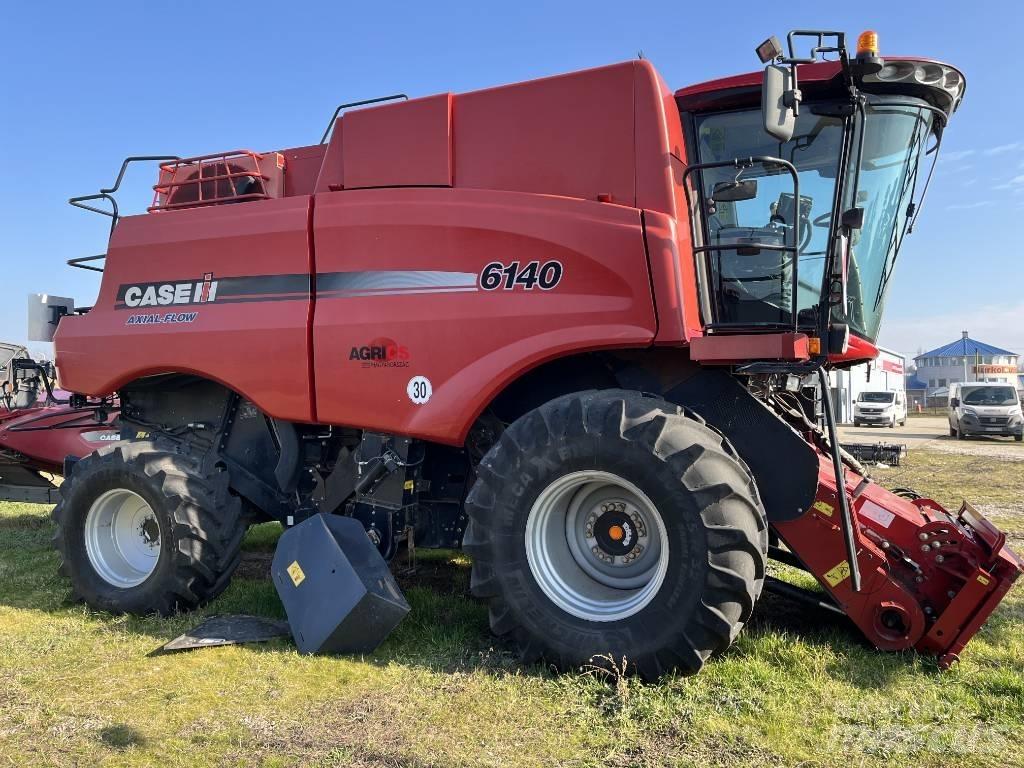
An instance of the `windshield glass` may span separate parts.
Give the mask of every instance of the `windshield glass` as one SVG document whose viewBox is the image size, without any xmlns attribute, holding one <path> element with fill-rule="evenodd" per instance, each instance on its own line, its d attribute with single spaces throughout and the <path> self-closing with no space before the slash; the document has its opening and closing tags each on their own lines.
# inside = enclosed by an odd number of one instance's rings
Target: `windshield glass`
<svg viewBox="0 0 1024 768">
<path fill-rule="evenodd" d="M 792 256 L 787 252 L 753 248 L 749 244 L 792 245 L 797 214 L 800 222 L 798 308 L 802 310 L 811 308 L 819 302 L 831 211 L 834 203 L 838 165 L 843 139 L 843 124 L 840 118 L 817 115 L 805 106 L 797 120 L 794 138 L 782 145 L 763 130 L 760 109 L 697 116 L 696 128 L 700 162 L 715 162 L 760 155 L 783 158 L 797 166 L 801 199 L 799 207 L 794 204 L 792 176 L 780 166 L 755 165 L 743 171 L 742 180 L 757 180 L 756 196 L 749 200 L 716 202 L 715 211 L 706 217 L 708 244 L 748 244 L 744 247 L 709 252 L 706 266 L 712 294 L 717 298 L 717 323 L 791 323 L 792 289 Z M 734 181 L 738 171 L 733 168 L 718 168 L 702 171 L 703 199 L 708 200 L 716 183 Z"/>
<path fill-rule="evenodd" d="M 757 180 L 756 195 L 750 200 L 720 201 L 705 209 L 706 245 L 737 245 L 708 252 L 703 266 L 716 322 L 745 325 L 792 324 L 792 259 L 787 252 L 757 247 L 791 245 L 797 214 L 800 228 L 797 306 L 802 326 L 813 322 L 812 309 L 820 302 L 844 132 L 844 119 L 823 113 L 836 111 L 825 103 L 809 103 L 802 106 L 793 139 L 781 144 L 763 130 L 759 109 L 696 115 L 695 123 L 700 163 L 715 162 L 761 155 L 783 158 L 796 166 L 800 188 L 800 206 L 794 205 L 792 177 L 782 167 L 758 164 L 742 171 L 741 180 Z M 932 113 L 920 102 L 902 97 L 899 104 L 871 98 L 854 122 L 851 156 L 854 167 L 844 172 L 842 208 L 864 207 L 864 228 L 852 231 L 846 312 L 838 311 L 836 319 L 849 324 L 852 332 L 872 342 L 877 338 L 888 281 L 906 230 L 908 210 L 917 183 L 919 163 L 932 124 Z M 737 169 L 725 167 L 700 172 L 705 206 L 716 184 L 737 179 Z"/>
<path fill-rule="evenodd" d="M 893 392 L 862 392 L 857 399 L 862 402 L 881 403 L 892 403 L 895 396 Z"/>
<path fill-rule="evenodd" d="M 1017 392 L 1012 386 L 985 386 L 970 389 L 964 388 L 962 392 L 962 402 L 966 405 L 993 406 L 1011 406 L 1017 404 Z"/>
<path fill-rule="evenodd" d="M 908 106 L 868 103 L 865 107 L 866 126 L 858 126 L 853 147 L 859 147 L 859 132 L 863 127 L 863 152 L 859 164 L 859 173 L 849 173 L 843 208 L 860 207 L 864 209 L 864 227 L 852 232 L 850 254 L 847 321 L 854 332 L 873 342 L 877 337 L 889 278 L 906 232 L 908 209 L 912 199 L 924 146 L 931 129 L 932 113 L 912 103 Z"/>
</svg>

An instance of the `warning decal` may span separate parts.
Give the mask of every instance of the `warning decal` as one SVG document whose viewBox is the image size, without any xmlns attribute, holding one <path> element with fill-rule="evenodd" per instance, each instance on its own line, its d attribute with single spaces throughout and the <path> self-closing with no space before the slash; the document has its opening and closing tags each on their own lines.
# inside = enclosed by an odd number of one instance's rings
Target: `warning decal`
<svg viewBox="0 0 1024 768">
<path fill-rule="evenodd" d="M 833 507 L 826 502 L 822 500 L 817 500 L 813 505 L 813 509 L 827 516 L 831 517 L 833 513 Z"/>
<path fill-rule="evenodd" d="M 849 564 L 845 559 L 824 574 L 824 579 L 830 586 L 834 587 L 850 577 L 851 572 Z"/>
<path fill-rule="evenodd" d="M 305 575 L 297 560 L 292 562 L 294 563 L 288 566 L 287 571 L 295 587 L 298 587 L 305 579 Z"/>
</svg>

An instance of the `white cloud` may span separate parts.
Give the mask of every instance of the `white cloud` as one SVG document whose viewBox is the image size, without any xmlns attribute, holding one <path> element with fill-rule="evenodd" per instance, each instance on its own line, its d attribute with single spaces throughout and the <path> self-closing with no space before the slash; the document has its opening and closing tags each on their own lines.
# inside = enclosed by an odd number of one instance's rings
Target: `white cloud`
<svg viewBox="0 0 1024 768">
<path fill-rule="evenodd" d="M 1020 141 L 995 146 L 983 150 L 983 155 L 990 156 L 1001 154 L 1012 151 L 1021 147 L 1024 146 L 1024 142 L 1018 142 Z"/>
<path fill-rule="evenodd" d="M 1020 174 L 1007 181 L 994 187 L 996 189 L 1013 189 L 1019 187 L 1024 186 L 1024 174 Z"/>
<path fill-rule="evenodd" d="M 969 210 L 989 206 L 993 204 L 991 201 L 976 201 L 969 203 L 963 203 L 953 204 L 946 206 L 946 210 Z"/>
<path fill-rule="evenodd" d="M 1024 300 L 1018 303 L 948 310 L 937 314 L 922 314 L 907 318 L 892 318 L 889 313 L 883 317 L 880 344 L 911 357 L 920 349 L 929 350 L 949 343 L 959 338 L 962 330 L 968 330 L 971 338 L 1024 355 Z"/>
<path fill-rule="evenodd" d="M 966 163 L 964 164 L 957 164 L 950 166 L 941 166 L 946 171 L 950 173 L 959 173 L 967 171 L 972 169 L 975 167 L 973 163 Z"/>
<path fill-rule="evenodd" d="M 964 150 L 958 150 L 941 153 L 941 156 L 944 161 L 955 162 L 961 160 L 974 154 L 976 150 L 972 149 L 968 149 Z"/>
</svg>

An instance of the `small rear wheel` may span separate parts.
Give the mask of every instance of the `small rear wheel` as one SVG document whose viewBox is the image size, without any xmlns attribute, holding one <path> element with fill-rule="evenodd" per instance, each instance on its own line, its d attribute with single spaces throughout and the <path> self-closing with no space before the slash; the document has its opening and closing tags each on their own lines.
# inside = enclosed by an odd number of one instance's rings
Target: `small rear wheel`
<svg viewBox="0 0 1024 768">
<path fill-rule="evenodd" d="M 1016 442 L 1020 442 L 1024 441 L 1024 435 L 1016 435 L 1015 434 L 1014 439 Z"/>
<path fill-rule="evenodd" d="M 695 417 L 660 399 L 620 389 L 569 394 L 526 414 L 510 426 L 481 462 L 466 507 L 470 519 L 463 546 L 473 557 L 472 592 L 489 601 L 491 629 L 498 635 L 514 635 L 526 662 L 544 658 L 564 670 L 613 657 L 651 680 L 672 667 L 693 674 L 712 653 L 727 649 L 749 617 L 763 584 L 768 536 L 766 519 L 750 472 L 726 439 Z"/>
<path fill-rule="evenodd" d="M 61 500 L 52 513 L 58 528 L 53 541 L 62 559 L 61 572 L 72 580 L 73 596 L 96 609 L 117 613 L 168 615 L 181 609 L 191 609 L 217 596 L 225 589 L 240 558 L 240 545 L 246 529 L 239 499 L 228 492 L 226 474 L 203 475 L 196 461 L 146 440 L 104 448 L 80 460 L 61 487 Z"/>
</svg>

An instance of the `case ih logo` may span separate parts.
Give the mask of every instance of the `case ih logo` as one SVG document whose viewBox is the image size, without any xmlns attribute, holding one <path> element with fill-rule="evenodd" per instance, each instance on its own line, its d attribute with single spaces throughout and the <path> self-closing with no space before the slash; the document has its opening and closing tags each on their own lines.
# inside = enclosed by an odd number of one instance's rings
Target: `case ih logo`
<svg viewBox="0 0 1024 768">
<path fill-rule="evenodd" d="M 118 293 L 119 306 L 131 308 L 154 306 L 171 306 L 209 303 L 216 300 L 218 281 L 214 280 L 212 273 L 206 273 L 201 281 L 162 283 L 130 284 L 121 286 Z"/>
<path fill-rule="evenodd" d="M 410 354 L 408 348 L 388 338 L 380 338 L 372 340 L 368 345 L 352 347 L 349 356 L 349 361 L 359 361 L 362 368 L 403 368 L 409 366 Z"/>
</svg>

